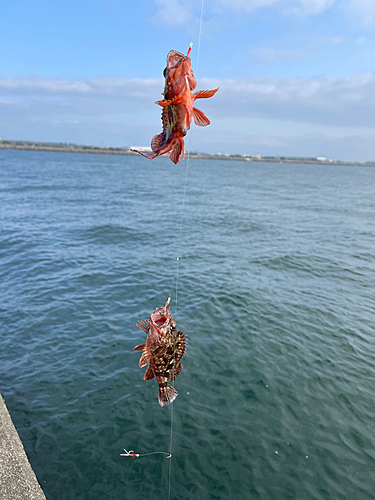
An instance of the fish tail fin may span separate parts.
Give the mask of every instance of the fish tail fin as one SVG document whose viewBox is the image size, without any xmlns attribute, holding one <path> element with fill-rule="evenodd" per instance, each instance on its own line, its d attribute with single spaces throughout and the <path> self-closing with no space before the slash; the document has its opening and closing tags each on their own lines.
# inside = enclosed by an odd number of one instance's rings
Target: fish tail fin
<svg viewBox="0 0 375 500">
<path fill-rule="evenodd" d="M 174 146 L 170 155 L 170 158 L 173 163 L 178 164 L 180 155 L 182 154 L 183 158 L 185 158 L 184 143 L 184 141 L 182 137 L 181 138 L 177 140 L 175 146 Z"/>
<path fill-rule="evenodd" d="M 164 385 L 166 386 L 159 386 L 159 389 L 158 400 L 161 407 L 165 406 L 172 403 L 176 398 L 178 394 L 177 390 L 175 388 L 168 384 Z"/>
</svg>

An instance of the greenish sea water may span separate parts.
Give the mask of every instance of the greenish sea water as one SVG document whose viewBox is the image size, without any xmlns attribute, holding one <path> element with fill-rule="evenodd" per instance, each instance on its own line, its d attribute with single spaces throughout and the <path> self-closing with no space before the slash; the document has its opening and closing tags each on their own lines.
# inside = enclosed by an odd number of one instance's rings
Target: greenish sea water
<svg viewBox="0 0 375 500">
<path fill-rule="evenodd" d="M 144 158 L 13 151 L 0 151 L 0 388 L 32 464 L 48 500 L 168 499 L 170 465 L 171 500 L 248 500 L 373 500 L 375 489 L 375 172 L 374 168 L 190 160 L 183 220 L 181 224 L 186 162 L 175 167 L 167 158 L 147 162 Z M 188 333 L 189 341 L 182 372 L 174 385 L 180 394 L 173 405 L 172 459 L 159 455 L 136 458 L 120 458 L 123 448 L 141 453 L 169 450 L 172 407 L 159 408 L 156 381 L 145 382 L 133 346 L 144 342 L 144 333 L 135 326 L 172 294 L 172 312 L 180 329 Z"/>
</svg>

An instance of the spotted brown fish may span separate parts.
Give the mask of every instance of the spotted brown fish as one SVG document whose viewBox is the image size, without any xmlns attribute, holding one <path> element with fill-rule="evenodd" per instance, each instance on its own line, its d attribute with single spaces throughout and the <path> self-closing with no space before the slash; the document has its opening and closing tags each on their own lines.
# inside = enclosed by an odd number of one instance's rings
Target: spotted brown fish
<svg viewBox="0 0 375 500">
<path fill-rule="evenodd" d="M 137 326 L 144 331 L 147 335 L 145 344 L 137 345 L 133 350 L 142 351 L 142 355 L 139 362 L 141 368 L 149 364 L 144 376 L 144 380 L 150 380 L 155 376 L 159 385 L 159 390 L 158 399 L 160 406 L 165 406 L 173 402 L 176 398 L 178 394 L 175 388 L 167 383 L 172 382 L 180 374 L 183 367 L 180 361 L 186 350 L 186 334 L 177 330 L 177 326 L 176 321 L 171 314 L 168 308 L 169 302 L 169 298 L 165 306 L 157 308 L 150 316 L 150 320 L 142 320 L 138 322 Z"/>
</svg>

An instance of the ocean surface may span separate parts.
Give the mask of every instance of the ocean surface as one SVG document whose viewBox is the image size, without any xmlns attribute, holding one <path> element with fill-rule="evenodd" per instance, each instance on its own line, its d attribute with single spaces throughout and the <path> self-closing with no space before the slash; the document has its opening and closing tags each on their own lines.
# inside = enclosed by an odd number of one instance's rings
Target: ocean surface
<svg viewBox="0 0 375 500">
<path fill-rule="evenodd" d="M 0 388 L 33 467 L 48 500 L 162 499 L 171 500 L 324 500 L 373 500 L 375 493 L 375 168 L 357 167 L 191 160 L 175 167 L 168 159 L 17 151 L 0 151 Z M 158 405 L 156 380 L 145 381 L 134 346 L 145 341 L 145 334 L 135 326 L 172 296 L 171 309 L 179 328 L 189 334 L 183 372 L 174 384 L 180 395 L 172 405 L 162 408 Z M 172 436 L 172 458 L 159 454 L 136 458 L 119 457 L 124 448 L 140 454 L 170 450 Z"/>
</svg>

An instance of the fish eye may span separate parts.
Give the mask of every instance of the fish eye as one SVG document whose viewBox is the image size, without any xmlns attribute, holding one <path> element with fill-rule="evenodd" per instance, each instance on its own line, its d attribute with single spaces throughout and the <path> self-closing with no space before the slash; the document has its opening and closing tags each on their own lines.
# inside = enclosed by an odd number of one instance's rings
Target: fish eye
<svg viewBox="0 0 375 500">
<path fill-rule="evenodd" d="M 167 67 L 166 67 L 163 72 L 163 75 L 165 79 L 167 76 Z"/>
</svg>

